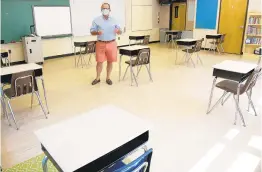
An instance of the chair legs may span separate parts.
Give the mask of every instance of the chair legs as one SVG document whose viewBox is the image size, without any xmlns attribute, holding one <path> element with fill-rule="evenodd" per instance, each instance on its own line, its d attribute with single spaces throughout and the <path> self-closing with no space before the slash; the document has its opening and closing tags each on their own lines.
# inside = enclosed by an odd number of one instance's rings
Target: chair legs
<svg viewBox="0 0 262 172">
<path fill-rule="evenodd" d="M 80 48 L 80 52 L 77 63 L 76 67 L 80 66 L 79 65 L 80 60 L 81 62 L 81 67 L 83 68 L 84 65 L 87 66 L 84 56 L 84 54 L 82 54 L 82 48 Z"/>
<path fill-rule="evenodd" d="M 48 161 L 48 157 L 46 156 L 45 156 L 42 161 L 42 164 L 43 172 L 48 172 L 47 161 Z"/>
<path fill-rule="evenodd" d="M 48 117 L 43 105 L 39 95 L 39 92 L 37 91 L 35 91 L 36 97 L 37 95 L 38 100 L 43 112 L 44 112 L 46 119 L 48 118 Z"/>
<path fill-rule="evenodd" d="M 11 115 L 15 124 L 17 131 L 19 129 L 17 125 L 17 124 L 14 113 L 11 106 L 10 102 L 10 98 L 7 102 L 8 102 L 8 106 L 11 113 Z"/>
<path fill-rule="evenodd" d="M 207 115 L 208 114 L 222 101 L 224 100 L 222 99 L 226 96 L 227 92 L 224 92 L 223 94 L 219 99 L 213 106 L 210 110 L 207 111 Z"/>
<path fill-rule="evenodd" d="M 6 105 L 5 100 L 2 96 L 1 101 L 3 113 L 4 114 L 8 121 L 9 126 L 11 126 L 10 120 L 7 112 L 7 108 Z"/>
<path fill-rule="evenodd" d="M 239 106 L 239 97 L 238 99 L 236 95 L 233 95 L 233 97 L 235 101 L 236 109 L 235 120 L 234 124 L 236 124 L 237 118 L 237 116 L 238 112 L 240 116 L 244 127 L 246 127 L 245 121 L 243 115 Z"/>
<path fill-rule="evenodd" d="M 251 98 L 251 91 L 250 93 L 246 92 L 247 95 L 249 100 L 249 105 L 248 106 L 252 105 L 251 106 L 254 111 L 256 117 L 257 115 L 257 113 L 255 107 Z M 249 108 L 248 109 L 249 111 Z"/>
</svg>

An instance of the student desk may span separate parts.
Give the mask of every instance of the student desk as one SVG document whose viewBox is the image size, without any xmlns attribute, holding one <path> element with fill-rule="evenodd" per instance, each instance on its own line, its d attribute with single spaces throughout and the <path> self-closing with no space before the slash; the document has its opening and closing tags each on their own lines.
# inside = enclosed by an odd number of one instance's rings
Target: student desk
<svg viewBox="0 0 262 172">
<path fill-rule="evenodd" d="M 145 36 L 143 36 L 139 35 L 141 36 L 129 36 L 129 47 L 131 45 L 131 41 L 134 40 L 135 42 L 135 44 L 142 43 L 143 39 L 144 41 Z"/>
<path fill-rule="evenodd" d="M 254 50 L 254 54 L 259 56 L 258 59 L 258 63 L 256 64 L 260 65 L 261 61 L 262 51 L 262 47 L 259 47 Z"/>
<path fill-rule="evenodd" d="M 166 32 L 165 41 L 166 39 L 166 43 L 169 37 L 170 36 L 171 36 L 172 46 L 174 46 L 172 45 L 176 42 L 174 42 L 174 38 L 179 32 L 183 32 L 182 31 L 176 30 L 167 30 Z"/>
<path fill-rule="evenodd" d="M 211 40 L 216 41 L 220 39 L 222 35 L 223 34 L 208 34 L 207 36 L 206 34 L 205 47 L 206 49 L 206 43 L 208 39 L 213 39 Z"/>
<path fill-rule="evenodd" d="M 129 153 L 146 144 L 149 139 L 149 132 L 151 125 L 147 122 L 123 110 L 111 105 L 107 105 L 90 111 L 79 116 L 73 118 L 37 131 L 35 133 L 39 141 L 46 156 L 43 161 L 43 170 L 45 172 L 47 167 L 46 164 L 48 159 L 54 164 L 58 171 L 69 172 L 96 172 L 106 168 Z"/>
<path fill-rule="evenodd" d="M 175 42 L 177 42 L 177 46 L 184 46 L 186 49 L 187 50 L 185 59 L 186 59 L 187 62 L 189 62 L 190 55 L 188 51 L 188 50 L 192 48 L 192 46 L 194 46 L 198 40 L 199 39 L 192 39 L 186 38 L 184 39 L 180 39 Z M 175 63 L 176 63 L 178 55 L 177 56 L 178 47 L 176 47 L 176 59 Z M 194 66 L 195 67 L 194 63 L 192 63 Z"/>
<path fill-rule="evenodd" d="M 133 46 L 129 46 L 120 48 L 119 51 L 120 56 L 119 67 L 119 82 L 121 79 L 121 66 L 122 56 L 128 56 L 130 57 L 130 61 L 131 61 L 133 57 L 137 57 L 139 52 L 139 50 L 144 49 L 151 49 L 147 46 L 135 45 Z M 132 87 L 133 79 L 132 72 L 133 68 L 131 64 L 130 66 L 131 81 L 131 85 Z M 137 83 L 136 78 L 134 78 L 136 83 Z M 150 69 L 150 66 L 149 67 Z"/>
<path fill-rule="evenodd" d="M 243 82 L 250 76 L 257 66 L 258 65 L 254 64 L 243 62 L 227 60 L 213 66 L 213 74 L 214 78 L 211 90 L 211 94 L 210 94 L 208 107 L 207 112 L 208 112 L 211 106 L 212 96 L 213 98 L 213 92 L 216 82 L 217 78 L 221 78 L 235 81 L 239 83 L 238 85 L 238 89 L 237 100 L 239 104 L 239 98 L 240 86 L 242 82 Z M 242 121 L 245 127 L 245 123 L 243 119 L 242 120 Z"/>
<path fill-rule="evenodd" d="M 22 72 L 34 70 L 35 75 L 36 79 L 41 79 L 42 83 L 43 90 L 44 92 L 44 96 L 46 104 L 46 106 L 49 114 L 49 110 L 47 102 L 46 92 L 44 84 L 43 69 L 44 68 L 40 65 L 33 63 L 27 63 L 29 64 L 25 64 L 12 66 L 1 68 L 1 81 L 2 85 L 3 83 L 7 84 L 5 83 L 11 84 L 12 74 Z M 1 93 L 2 91 L 2 86 L 1 88 Z"/>
</svg>

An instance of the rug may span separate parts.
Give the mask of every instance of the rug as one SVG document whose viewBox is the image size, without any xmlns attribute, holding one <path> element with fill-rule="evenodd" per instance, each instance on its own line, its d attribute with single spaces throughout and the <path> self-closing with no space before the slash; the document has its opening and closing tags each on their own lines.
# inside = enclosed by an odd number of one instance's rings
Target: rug
<svg viewBox="0 0 262 172">
<path fill-rule="evenodd" d="M 44 154 L 43 154 L 36 157 L 30 159 L 26 161 L 16 165 L 11 168 L 5 169 L 3 169 L 3 172 L 43 172 L 42 167 L 42 161 L 44 157 Z M 49 161 L 47 162 L 48 168 L 48 172 L 58 172 L 51 162 Z"/>
</svg>

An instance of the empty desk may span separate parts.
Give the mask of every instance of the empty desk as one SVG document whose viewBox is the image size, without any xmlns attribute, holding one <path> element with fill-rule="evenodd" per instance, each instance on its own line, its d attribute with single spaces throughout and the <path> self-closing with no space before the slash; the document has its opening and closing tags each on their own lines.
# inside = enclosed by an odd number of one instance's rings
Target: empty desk
<svg viewBox="0 0 262 172">
<path fill-rule="evenodd" d="M 238 82 L 237 97 L 237 103 L 239 103 L 239 99 L 240 89 L 241 83 L 243 82 L 250 76 L 257 66 L 256 64 L 250 64 L 250 63 L 235 61 L 227 60 L 213 66 L 213 74 L 214 78 L 213 82 L 209 99 L 208 110 L 207 108 L 207 113 L 209 113 L 213 108 L 210 110 L 213 94 L 214 86 L 215 88 L 217 78 L 221 78 L 231 80 Z M 242 114 L 240 114 L 244 127 L 245 125 L 245 123 Z M 216 104 L 213 106 L 214 107 Z"/>
<path fill-rule="evenodd" d="M 121 79 L 121 66 L 122 56 L 124 56 L 122 55 L 129 56 L 130 60 L 131 61 L 133 57 L 137 57 L 139 52 L 139 50 L 144 49 L 151 49 L 147 46 L 136 45 L 132 46 L 129 46 L 120 48 L 119 51 L 120 56 L 119 69 L 119 82 Z M 131 82 L 131 86 L 133 82 L 132 72 L 133 68 L 131 64 L 130 68 Z M 134 79 L 137 85 L 137 83 L 136 78 L 134 78 Z M 150 66 L 149 67 L 150 69 Z"/>
<path fill-rule="evenodd" d="M 190 55 L 188 51 L 193 47 L 191 46 L 194 46 L 198 40 L 199 39 L 194 39 L 187 38 L 183 39 L 178 39 L 176 42 L 177 46 L 184 46 L 185 47 L 187 51 L 186 53 L 185 62 L 187 62 L 188 63 L 190 59 L 192 60 L 190 57 Z M 178 52 L 178 47 L 176 49 L 176 62 L 178 57 L 177 50 Z M 193 63 L 192 63 L 193 65 L 195 64 Z"/>
<path fill-rule="evenodd" d="M 131 44 L 132 39 L 134 42 L 135 40 L 135 45 L 140 44 L 142 44 L 142 40 L 143 41 L 145 36 L 140 36 L 142 35 L 138 36 L 129 36 L 129 47 Z"/>
<path fill-rule="evenodd" d="M 145 146 L 149 139 L 149 132 L 151 125 L 147 122 L 125 111 L 114 106 L 109 105 L 95 109 L 76 117 L 40 130 L 35 132 L 38 139 L 46 156 L 43 162 L 44 171 L 46 171 L 47 165 L 47 158 L 51 161 L 59 171 L 68 172 L 96 172 L 108 167 L 124 156 L 142 146 Z"/>
<path fill-rule="evenodd" d="M 177 39 L 181 39 L 182 31 L 176 30 L 168 30 L 166 31 L 165 42 L 169 42 L 171 40 L 169 40 L 171 36 L 172 48 L 175 42 L 174 39 L 175 41 L 175 37 L 177 37 Z"/>
<path fill-rule="evenodd" d="M 42 83 L 43 90 L 44 92 L 44 96 L 46 104 L 46 106 L 49 114 L 49 111 L 47 101 L 46 92 L 44 82 L 43 71 L 43 67 L 40 65 L 33 63 L 29 63 L 27 64 L 18 65 L 2 68 L 1 71 L 1 83 L 11 83 L 12 75 L 12 74 L 17 73 L 28 71 L 34 70 L 35 75 L 36 79 L 41 79 Z"/>
<path fill-rule="evenodd" d="M 213 41 L 213 43 L 216 42 L 221 38 L 222 34 L 208 34 L 207 36 L 206 34 L 205 47 L 206 50 L 206 43 L 208 39 Z M 212 44 L 209 49 L 210 51 L 212 49 L 215 44 Z M 215 48 L 214 52 L 216 50 Z"/>
</svg>

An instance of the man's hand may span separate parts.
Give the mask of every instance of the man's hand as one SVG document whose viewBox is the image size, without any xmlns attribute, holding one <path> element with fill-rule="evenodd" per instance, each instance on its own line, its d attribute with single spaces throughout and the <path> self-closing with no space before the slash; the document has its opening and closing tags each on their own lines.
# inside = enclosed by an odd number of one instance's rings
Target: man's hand
<svg viewBox="0 0 262 172">
<path fill-rule="evenodd" d="M 115 29 L 115 33 L 117 34 L 121 34 L 121 30 L 116 28 Z"/>
<path fill-rule="evenodd" d="M 99 31 L 94 31 L 90 33 L 93 35 L 102 35 L 103 33 L 101 30 Z"/>
</svg>

